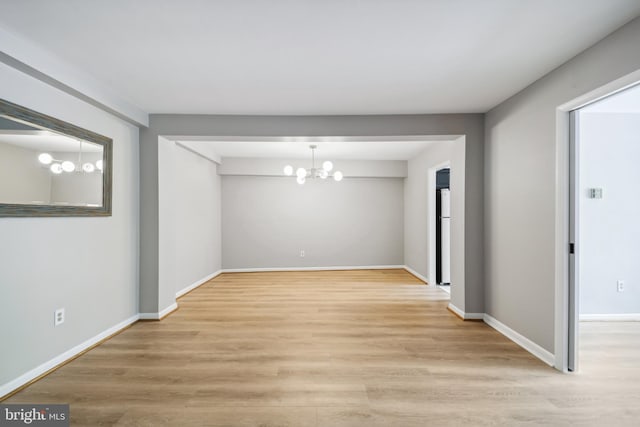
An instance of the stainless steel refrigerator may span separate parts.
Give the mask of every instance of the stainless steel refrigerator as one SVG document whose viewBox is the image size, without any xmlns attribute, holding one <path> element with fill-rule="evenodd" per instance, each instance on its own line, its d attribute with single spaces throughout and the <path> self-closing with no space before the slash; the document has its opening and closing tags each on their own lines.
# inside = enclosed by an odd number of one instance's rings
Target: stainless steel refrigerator
<svg viewBox="0 0 640 427">
<path fill-rule="evenodd" d="M 451 238 L 450 215 L 450 205 L 451 207 L 450 193 L 449 189 L 444 188 L 439 190 L 439 219 L 438 223 L 439 231 L 439 240 L 438 244 L 440 245 L 439 258 L 438 278 L 437 282 L 440 284 L 450 284 L 451 279 L 450 274 L 451 268 L 450 264 L 451 252 Z"/>
</svg>

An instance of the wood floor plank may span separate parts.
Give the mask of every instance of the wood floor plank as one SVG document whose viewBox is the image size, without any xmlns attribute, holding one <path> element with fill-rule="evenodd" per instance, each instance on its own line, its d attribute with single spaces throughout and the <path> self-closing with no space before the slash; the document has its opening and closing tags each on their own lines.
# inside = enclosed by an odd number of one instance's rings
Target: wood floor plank
<svg viewBox="0 0 640 427">
<path fill-rule="evenodd" d="M 603 324 L 591 322 L 581 325 L 581 372 L 572 376 L 558 373 L 482 322 L 464 322 L 446 310 L 449 295 L 436 287 L 427 286 L 403 270 L 241 273 L 222 274 L 179 300 L 180 309 L 162 321 L 138 323 L 8 399 L 6 403 L 70 403 L 72 425 L 163 426 L 397 426 L 456 425 L 491 426 L 638 425 L 640 393 L 640 323 Z"/>
</svg>

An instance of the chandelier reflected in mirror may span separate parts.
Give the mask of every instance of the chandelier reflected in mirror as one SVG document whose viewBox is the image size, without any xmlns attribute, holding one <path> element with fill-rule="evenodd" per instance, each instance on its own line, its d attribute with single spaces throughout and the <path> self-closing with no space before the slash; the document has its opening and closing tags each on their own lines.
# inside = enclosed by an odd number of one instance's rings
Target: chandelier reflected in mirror
<svg viewBox="0 0 640 427">
<path fill-rule="evenodd" d="M 65 172 L 69 173 L 76 172 L 93 173 L 94 171 L 103 172 L 103 160 L 99 159 L 95 163 L 91 162 L 83 162 L 83 141 L 79 139 L 78 161 L 74 162 L 70 160 L 55 159 L 50 153 L 44 152 L 38 155 L 38 159 L 39 163 L 48 168 L 54 175 L 59 175 Z M 96 145 L 94 144 L 88 143 L 91 145 Z"/>
<path fill-rule="evenodd" d="M 309 147 L 312 152 L 312 163 L 311 168 L 298 167 L 295 171 L 296 179 L 299 184 L 304 184 L 307 179 L 326 179 L 330 177 L 339 182 L 343 179 L 343 174 L 339 171 L 330 172 L 333 170 L 333 163 L 328 160 L 324 161 L 321 168 L 316 168 L 315 161 L 315 151 L 318 147 L 315 145 L 310 145 Z M 290 165 L 286 165 L 284 168 L 284 174 L 291 177 L 294 173 L 294 167 Z"/>
</svg>

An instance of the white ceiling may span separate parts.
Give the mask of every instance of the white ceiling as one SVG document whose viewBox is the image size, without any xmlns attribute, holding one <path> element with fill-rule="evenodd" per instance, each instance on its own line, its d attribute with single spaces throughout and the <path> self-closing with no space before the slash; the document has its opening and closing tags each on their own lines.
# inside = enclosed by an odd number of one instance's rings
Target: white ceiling
<svg viewBox="0 0 640 427">
<path fill-rule="evenodd" d="M 428 140 L 380 140 L 372 139 L 366 140 L 318 141 L 312 142 L 296 140 L 292 141 L 237 140 L 229 141 L 199 141 L 177 140 L 180 144 L 189 148 L 210 158 L 220 157 L 265 158 L 294 159 L 305 159 L 311 157 L 310 143 L 316 145 L 316 159 L 321 160 L 329 159 L 334 160 L 346 159 L 357 160 L 409 160 L 421 153 L 426 147 L 435 142 L 452 141 L 445 138 L 432 138 Z"/>
<path fill-rule="evenodd" d="M 598 113 L 640 113 L 640 85 L 636 85 L 632 87 L 598 101 L 583 108 L 581 112 Z"/>
<path fill-rule="evenodd" d="M 0 130 L 0 144 L 3 143 L 18 146 L 22 148 L 39 152 L 78 152 L 80 147 L 79 140 L 62 135 L 47 131 Z M 83 141 L 82 152 L 102 152 L 102 146 L 85 141 Z"/>
<path fill-rule="evenodd" d="M 386 114 L 486 111 L 640 14 L 640 0 L 422 0 L 225 0 L 113 0 L 100 2 L 81 0 L 33 0 L 29 1 L 3 1 L 0 5 L 0 26 L 17 36 L 32 42 L 113 88 L 117 94 L 148 112 L 230 114 Z"/>
</svg>

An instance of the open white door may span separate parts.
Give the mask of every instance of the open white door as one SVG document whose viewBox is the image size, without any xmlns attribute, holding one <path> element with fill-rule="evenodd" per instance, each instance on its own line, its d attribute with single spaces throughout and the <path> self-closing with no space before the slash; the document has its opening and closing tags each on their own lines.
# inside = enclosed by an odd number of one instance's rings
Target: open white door
<svg viewBox="0 0 640 427">
<path fill-rule="evenodd" d="M 578 192 L 579 184 L 578 180 L 579 162 L 578 151 L 579 143 L 579 110 L 570 111 L 570 129 L 569 200 L 569 280 L 568 299 L 569 303 L 568 318 L 568 360 L 567 369 L 573 372 L 577 371 L 578 367 L 579 305 L 578 293 L 579 289 L 578 276 L 578 253 L 579 249 L 578 240 Z"/>
</svg>

